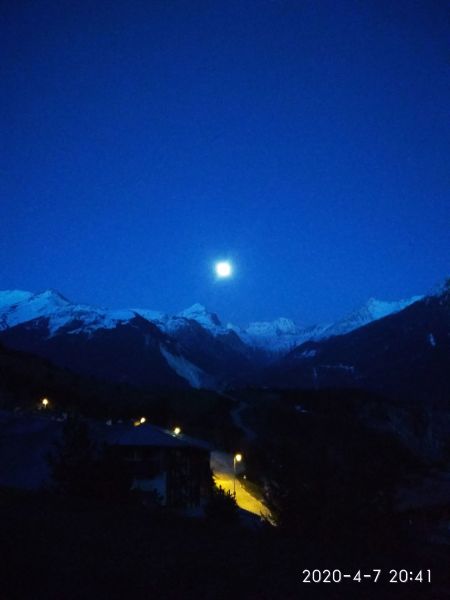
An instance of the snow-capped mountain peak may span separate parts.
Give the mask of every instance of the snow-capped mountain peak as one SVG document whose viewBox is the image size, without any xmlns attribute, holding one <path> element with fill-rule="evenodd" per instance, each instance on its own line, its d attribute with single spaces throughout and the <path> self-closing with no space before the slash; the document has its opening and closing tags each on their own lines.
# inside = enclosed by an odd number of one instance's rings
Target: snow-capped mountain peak
<svg viewBox="0 0 450 600">
<path fill-rule="evenodd" d="M 249 335 L 259 335 L 266 336 L 298 333 L 299 329 L 293 321 L 284 317 L 280 317 L 270 322 L 254 322 L 250 323 L 246 330 Z"/>
<path fill-rule="evenodd" d="M 320 324 L 302 328 L 290 319 L 281 317 L 271 321 L 258 321 L 250 323 L 245 329 L 230 324 L 225 328 L 216 314 L 209 311 L 202 304 L 197 303 L 175 315 L 169 315 L 162 312 L 145 309 L 135 309 L 113 310 L 72 303 L 57 291 L 50 289 L 36 294 L 20 290 L 8 290 L 0 292 L 0 330 L 38 319 L 46 319 L 49 337 L 60 331 L 71 334 L 82 333 L 90 334 L 98 329 L 112 329 L 122 323 L 127 323 L 139 315 L 156 326 L 164 332 L 175 338 L 192 326 L 192 321 L 216 337 L 233 332 L 248 346 L 277 354 L 287 352 L 307 341 L 318 340 L 337 335 L 341 335 L 403 309 L 422 298 L 418 296 L 395 302 L 388 302 L 371 298 L 360 308 L 333 324 Z"/>
<path fill-rule="evenodd" d="M 163 331 L 172 335 L 188 327 L 190 321 L 194 321 L 214 335 L 226 333 L 217 315 L 209 311 L 202 305 L 197 303 L 176 315 L 171 315 L 158 311 L 146 309 L 118 309 L 114 310 L 80 304 L 74 304 L 57 291 L 49 289 L 36 294 L 19 290 L 8 290 L 0 292 L 0 330 L 38 319 L 47 319 L 48 333 L 52 336 L 63 329 L 65 333 L 91 333 L 98 329 L 111 329 L 122 323 L 127 323 L 138 315 L 157 326 Z"/>
<path fill-rule="evenodd" d="M 34 298 L 38 298 L 48 302 L 52 302 L 56 304 L 63 305 L 68 305 L 72 303 L 68 299 L 55 289 L 50 288 L 45 290 L 42 292 L 35 294 Z"/>
<path fill-rule="evenodd" d="M 227 327 L 237 333 L 245 343 L 256 348 L 262 349 L 270 353 L 274 353 L 278 354 L 287 352 L 304 342 L 313 339 L 318 339 L 327 325 L 317 325 L 306 327 L 300 327 L 295 322 L 287 318 L 281 317 L 271 321 L 263 321 L 250 323 L 247 328 L 239 328 L 231 324 Z"/>
<path fill-rule="evenodd" d="M 51 289 L 49 289 L 42 292 L 36 293 L 20 290 L 8 290 L 0 291 L 0 309 L 4 307 L 11 307 L 26 303 L 32 303 L 37 310 L 39 306 L 49 305 L 58 306 L 69 305 L 70 301 L 68 300 L 58 292 Z"/>
<path fill-rule="evenodd" d="M 239 328 L 229 324 L 228 328 L 236 332 L 245 343 L 256 348 L 260 348 L 269 352 L 284 353 L 307 341 L 315 341 L 337 335 L 342 335 L 371 322 L 377 320 L 404 309 L 411 304 L 420 300 L 423 296 L 415 296 L 409 299 L 392 302 L 383 301 L 371 298 L 359 309 L 333 324 L 321 324 L 305 327 L 300 327 L 292 320 L 285 318 L 278 318 L 273 321 L 264 321 L 250 323 L 247 328 Z"/>
<path fill-rule="evenodd" d="M 214 328 L 221 327 L 221 322 L 217 315 L 208 311 L 205 306 L 199 303 L 195 303 L 190 307 L 184 310 L 177 314 L 177 316 L 187 319 L 197 321 L 201 325 L 207 328 Z"/>
<path fill-rule="evenodd" d="M 0 293 L 0 330 L 38 319 L 47 319 L 49 334 L 53 335 L 60 329 L 72 326 L 68 333 L 76 333 L 81 330 L 90 332 L 101 327 L 106 328 L 114 328 L 118 322 L 132 319 L 136 314 L 129 310 L 121 311 L 107 310 L 84 305 L 73 304 L 59 292 L 50 289 L 36 294 L 17 290 L 7 290 Z"/>
<path fill-rule="evenodd" d="M 414 296 L 410 298 L 397 301 L 384 301 L 376 299 L 372 297 L 360 308 L 354 311 L 328 328 L 326 331 L 326 336 L 337 335 L 342 335 L 362 326 L 366 325 L 371 322 L 385 317 L 389 315 L 400 311 L 423 298 L 423 296 Z"/>
<path fill-rule="evenodd" d="M 408 299 L 397 301 L 382 301 L 372 297 L 367 302 L 362 308 L 362 310 L 366 309 L 373 319 L 379 319 L 395 312 L 398 312 L 404 308 L 417 301 L 422 299 L 422 296 L 414 296 Z"/>
</svg>

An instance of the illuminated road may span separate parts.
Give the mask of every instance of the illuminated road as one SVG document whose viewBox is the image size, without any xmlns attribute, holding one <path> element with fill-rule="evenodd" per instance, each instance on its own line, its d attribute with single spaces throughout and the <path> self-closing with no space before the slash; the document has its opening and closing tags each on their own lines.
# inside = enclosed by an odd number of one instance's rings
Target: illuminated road
<svg viewBox="0 0 450 600">
<path fill-rule="evenodd" d="M 234 474 L 233 469 L 233 455 L 215 451 L 211 453 L 211 468 L 214 474 L 216 485 L 220 486 L 227 491 L 233 493 Z M 268 517 L 270 513 L 261 501 L 249 493 L 242 485 L 238 478 L 236 480 L 236 501 L 239 507 L 258 516 Z"/>
</svg>

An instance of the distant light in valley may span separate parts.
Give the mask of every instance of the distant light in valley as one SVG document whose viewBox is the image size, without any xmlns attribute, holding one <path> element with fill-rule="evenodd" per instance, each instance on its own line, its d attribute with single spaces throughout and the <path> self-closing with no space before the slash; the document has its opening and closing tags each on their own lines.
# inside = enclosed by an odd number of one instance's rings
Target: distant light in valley
<svg viewBox="0 0 450 600">
<path fill-rule="evenodd" d="M 230 262 L 228 261 L 220 261 L 215 264 L 215 268 L 216 274 L 219 278 L 226 278 L 231 276 L 232 274 L 232 266 Z"/>
</svg>

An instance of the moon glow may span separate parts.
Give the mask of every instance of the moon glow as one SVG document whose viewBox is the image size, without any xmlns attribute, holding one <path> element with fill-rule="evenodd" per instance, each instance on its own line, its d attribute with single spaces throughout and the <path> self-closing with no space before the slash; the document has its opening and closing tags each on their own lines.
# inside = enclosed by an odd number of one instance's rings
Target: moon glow
<svg viewBox="0 0 450 600">
<path fill-rule="evenodd" d="M 227 278 L 231 276 L 232 274 L 232 266 L 230 262 L 228 261 L 220 261 L 215 264 L 215 270 L 217 277 L 222 278 Z"/>
</svg>

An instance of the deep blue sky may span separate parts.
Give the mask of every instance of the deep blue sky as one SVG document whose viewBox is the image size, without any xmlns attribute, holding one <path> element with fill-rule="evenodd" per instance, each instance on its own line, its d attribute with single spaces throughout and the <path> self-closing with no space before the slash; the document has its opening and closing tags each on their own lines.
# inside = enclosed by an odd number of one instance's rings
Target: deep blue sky
<svg viewBox="0 0 450 600">
<path fill-rule="evenodd" d="M 305 323 L 333 319 L 363 303 L 370 295 L 389 300 L 427 291 L 450 272 L 450 3 L 432 0 L 352 1 L 298 0 L 148 1 L 22 1 L 1 4 L 1 160 L 0 287 L 40 290 L 53 286 L 75 301 L 118 307 L 141 306 L 175 312 L 197 301 L 205 304 L 226 320 L 242 323 L 284 315 Z M 230 281 L 216 283 L 212 270 L 213 260 L 225 257 L 233 259 L 237 275 Z"/>
</svg>

